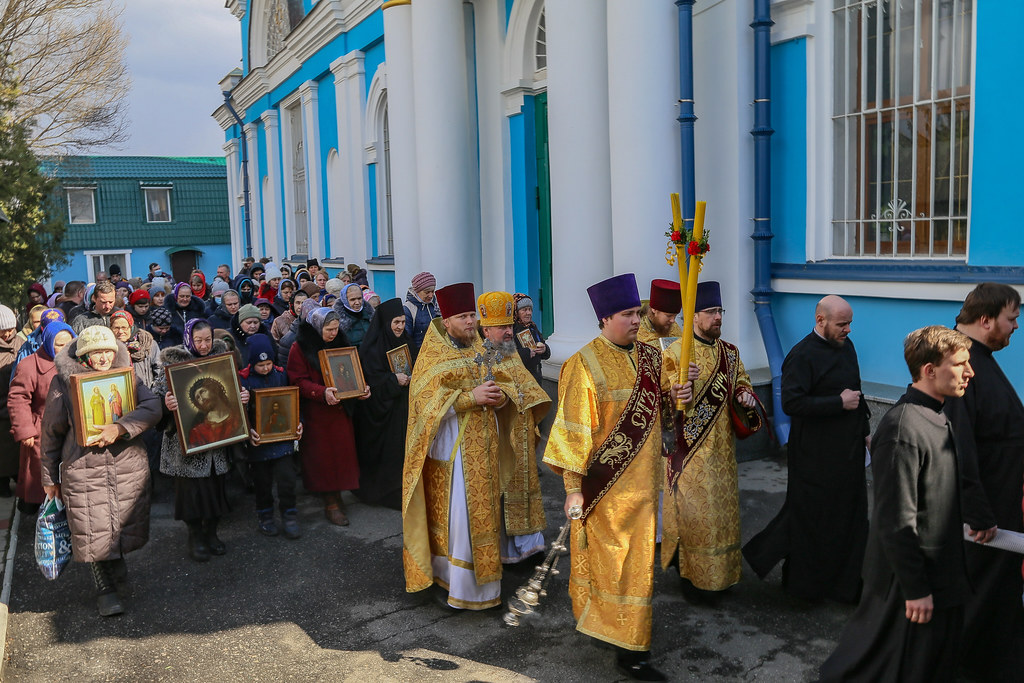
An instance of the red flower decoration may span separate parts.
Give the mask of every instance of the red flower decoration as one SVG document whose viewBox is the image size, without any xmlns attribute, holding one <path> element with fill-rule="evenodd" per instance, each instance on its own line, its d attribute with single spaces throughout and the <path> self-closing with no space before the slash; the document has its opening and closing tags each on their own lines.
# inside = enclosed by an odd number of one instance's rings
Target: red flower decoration
<svg viewBox="0 0 1024 683">
<path fill-rule="evenodd" d="M 671 233 L 670 239 L 674 242 L 679 242 L 681 239 L 681 233 L 677 230 Z"/>
<path fill-rule="evenodd" d="M 699 244 L 695 241 L 691 241 L 688 246 L 687 251 L 688 255 L 697 255 L 701 253 Z"/>
</svg>

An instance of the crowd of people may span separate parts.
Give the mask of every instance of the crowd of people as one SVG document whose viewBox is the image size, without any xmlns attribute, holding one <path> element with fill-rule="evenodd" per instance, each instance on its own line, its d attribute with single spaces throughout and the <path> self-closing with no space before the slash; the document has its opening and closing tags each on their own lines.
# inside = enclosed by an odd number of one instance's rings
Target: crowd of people
<svg viewBox="0 0 1024 683">
<path fill-rule="evenodd" d="M 654 279 L 643 302 L 634 275 L 619 275 L 589 287 L 599 333 L 562 364 L 556 406 L 541 387 L 541 363 L 551 355 L 527 294 L 477 291 L 470 282 L 440 287 L 429 271 L 415 275 L 405 297 L 381 301 L 354 263 L 333 278 L 313 259 L 300 269 L 249 258 L 236 275 L 227 264 L 177 283 L 154 262 L 146 279 L 125 280 L 116 265 L 94 282 L 58 282 L 53 293 L 34 283 L 17 311 L 0 305 L 0 497 L 16 494 L 23 512 L 35 512 L 48 496 L 65 501 L 75 560 L 90 563 L 100 615 L 121 614 L 120 586 L 128 575 L 124 555 L 147 543 L 153 481 L 173 481 L 174 517 L 185 524 L 184 552 L 197 563 L 228 552 L 217 525 L 230 510 L 226 479 L 235 471 L 252 491 L 257 533 L 299 539 L 297 484 L 321 499 L 326 520 L 341 527 L 350 524 L 342 493 L 403 512 L 403 572 L 410 593 L 439 585 L 453 609 L 486 609 L 500 604 L 503 565 L 535 563 L 544 557 L 546 522 L 537 469 L 539 423 L 555 408 L 543 461 L 563 479 L 572 557 L 569 589 L 578 631 L 615 646 L 615 668 L 635 680 L 665 680 L 650 662 L 654 564 L 677 571 L 683 596 L 694 605 L 716 604 L 741 577 L 743 557 L 762 579 L 782 561 L 784 591 L 804 600 L 830 599 L 858 606 L 836 650 L 820 671 L 824 680 L 942 680 L 959 671 L 996 680 L 1018 669 L 1024 626 L 1020 559 L 987 545 L 1001 530 L 1023 532 L 1022 403 L 992 357 L 1016 330 L 1021 298 L 1012 287 L 984 282 L 967 297 L 953 330 L 934 325 L 908 335 L 904 351 L 912 385 L 872 435 L 851 331 L 853 307 L 835 295 L 817 303 L 813 330 L 788 353 L 782 372 L 782 406 L 791 419 L 787 500 L 771 524 L 741 547 L 736 443 L 768 422 L 735 346 L 721 338 L 724 309 L 718 282 L 699 283 L 690 340 L 678 325 L 682 304 L 678 283 Z M 81 444 L 72 393 L 94 373 L 132 367 L 131 409 L 117 410 Z M 297 386 L 301 420 L 294 440 L 265 440 L 253 419 L 253 392 Z M 163 368 L 233 353 L 239 396 L 217 396 L 224 386 L 201 378 L 175 396 Z M 365 387 L 342 395 L 325 374 L 322 351 L 357 347 Z M 231 412 L 217 409 L 236 399 L 250 415 L 248 441 L 217 445 Z M 208 448 L 187 448 L 179 431 L 209 430 Z M 182 423 L 184 401 L 205 408 L 203 425 Z M 869 462 L 876 482 L 870 524 L 865 471 Z"/>
</svg>

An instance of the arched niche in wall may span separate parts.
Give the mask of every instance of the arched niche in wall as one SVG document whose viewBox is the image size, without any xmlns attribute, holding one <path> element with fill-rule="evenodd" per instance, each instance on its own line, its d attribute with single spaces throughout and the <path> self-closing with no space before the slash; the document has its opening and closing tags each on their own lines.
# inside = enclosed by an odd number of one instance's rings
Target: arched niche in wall
<svg viewBox="0 0 1024 683">
<path fill-rule="evenodd" d="M 250 6 L 249 44 L 249 61 L 250 69 L 264 66 L 284 48 L 285 40 L 290 32 L 299 24 L 306 14 L 303 0 L 253 0 Z"/>
</svg>

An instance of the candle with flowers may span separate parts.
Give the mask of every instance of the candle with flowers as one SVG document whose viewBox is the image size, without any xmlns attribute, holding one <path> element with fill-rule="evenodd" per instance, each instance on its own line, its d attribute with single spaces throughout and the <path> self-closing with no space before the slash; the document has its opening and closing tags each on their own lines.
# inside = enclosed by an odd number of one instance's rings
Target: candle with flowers
<svg viewBox="0 0 1024 683">
<path fill-rule="evenodd" d="M 675 260 L 681 262 L 683 248 L 690 259 L 685 285 L 683 281 L 683 270 L 680 264 L 680 280 L 683 305 L 683 335 L 680 341 L 681 349 L 678 383 L 685 384 L 692 354 L 693 334 L 693 319 L 695 314 L 697 278 L 702 266 L 702 258 L 709 250 L 708 235 L 704 230 L 704 221 L 706 209 L 706 202 L 697 202 L 692 232 L 684 229 L 678 230 L 674 229 L 667 234 L 677 253 Z M 676 409 L 681 410 L 685 407 L 680 403 Z"/>
</svg>

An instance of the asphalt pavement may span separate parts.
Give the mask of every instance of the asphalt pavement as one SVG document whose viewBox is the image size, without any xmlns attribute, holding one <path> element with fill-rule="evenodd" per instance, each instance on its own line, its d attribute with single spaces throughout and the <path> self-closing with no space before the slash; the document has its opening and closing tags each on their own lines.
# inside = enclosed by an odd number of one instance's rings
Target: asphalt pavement
<svg viewBox="0 0 1024 683">
<path fill-rule="evenodd" d="M 267 538 L 257 534 L 252 499 L 235 480 L 229 490 L 234 509 L 221 526 L 228 553 L 201 565 L 186 559 L 184 524 L 174 521 L 170 481 L 158 481 L 149 545 L 127 557 L 130 587 L 122 617 L 104 618 L 97 616 L 91 578 L 85 565 L 75 563 L 55 581 L 46 581 L 34 564 L 32 551 L 33 519 L 22 518 L 14 568 L 4 679 L 11 681 L 189 681 L 226 680 L 277 681 L 552 681 L 562 683 L 624 680 L 613 671 L 614 653 L 575 631 L 567 591 L 568 571 L 554 578 L 538 613 L 525 617 L 517 629 L 502 624 L 503 607 L 480 612 L 457 611 L 444 606 L 440 589 L 406 594 L 401 565 L 401 517 L 397 511 L 363 505 L 346 493 L 351 526 L 342 528 L 327 524 L 317 498 L 300 495 L 302 539 Z M 652 661 L 675 681 L 814 681 L 818 665 L 827 657 L 852 609 L 831 603 L 811 604 L 787 598 L 780 589 L 778 568 L 762 583 L 745 565 L 743 578 L 716 607 L 693 607 L 680 596 L 678 574 L 656 570 Z M 781 506 L 787 478 L 783 461 L 768 459 L 740 463 L 743 540 L 758 532 Z M 563 497 L 560 478 L 541 467 L 550 539 L 557 535 Z M 506 572 L 502 592 L 507 599 L 530 575 L 520 568 Z"/>
</svg>

